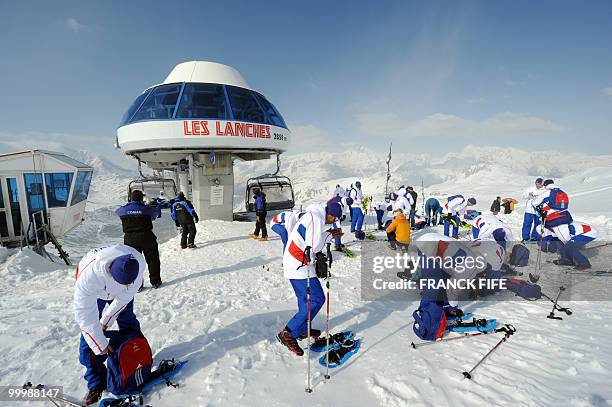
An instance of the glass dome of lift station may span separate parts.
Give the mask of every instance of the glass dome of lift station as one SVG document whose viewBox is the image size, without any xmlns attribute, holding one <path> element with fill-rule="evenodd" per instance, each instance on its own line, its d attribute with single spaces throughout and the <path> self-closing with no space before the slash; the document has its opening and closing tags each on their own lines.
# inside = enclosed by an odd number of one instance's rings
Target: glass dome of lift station
<svg viewBox="0 0 612 407">
<path fill-rule="evenodd" d="M 156 151 L 187 150 L 199 151 L 214 150 L 257 153 L 283 153 L 289 145 L 290 132 L 280 112 L 260 93 L 252 89 L 234 68 L 219 63 L 200 61 L 192 61 L 178 64 L 161 84 L 150 87 L 137 97 L 124 115 L 117 131 L 117 141 L 120 148 L 127 154 Z"/>
</svg>

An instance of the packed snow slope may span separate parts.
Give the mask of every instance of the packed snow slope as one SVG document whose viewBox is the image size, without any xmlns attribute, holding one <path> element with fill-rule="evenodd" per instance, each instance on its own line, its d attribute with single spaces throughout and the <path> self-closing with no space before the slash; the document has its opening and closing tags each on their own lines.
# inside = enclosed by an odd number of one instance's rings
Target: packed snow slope
<svg viewBox="0 0 612 407">
<path fill-rule="evenodd" d="M 278 344 L 274 337 L 296 310 L 295 297 L 281 270 L 281 241 L 275 236 L 268 242 L 257 242 L 247 237 L 253 227 L 252 223 L 207 221 L 198 223 L 197 250 L 180 251 L 177 236 L 160 244 L 163 286 L 157 290 L 148 289 L 135 297 L 135 310 L 157 360 L 171 358 L 190 360 L 177 378 L 180 388 L 160 387 L 148 395 L 145 402 L 153 406 L 320 406 L 477 406 L 496 405 L 549 406 L 553 405 L 602 406 L 612 403 L 612 351 L 610 347 L 612 302 L 568 302 L 574 314 L 559 322 L 547 319 L 551 303 L 544 301 L 502 302 L 480 301 L 463 303 L 462 308 L 515 326 L 518 331 L 477 370 L 472 381 L 464 380 L 461 372 L 472 367 L 500 338 L 492 335 L 412 350 L 410 343 L 417 340 L 411 328 L 415 302 L 360 300 L 360 260 L 335 255 L 331 285 L 331 325 L 334 331 L 350 329 L 363 339 L 362 350 L 346 365 L 332 372 L 332 379 L 324 383 L 322 370 L 313 354 L 314 393 L 304 393 L 306 357 L 297 357 Z M 73 268 L 53 263 L 28 250 L 0 252 L 0 317 L 0 385 L 20 385 L 28 381 L 64 386 L 65 393 L 80 397 L 87 391 L 78 359 L 79 330 L 72 316 Z M 536 176 L 554 176 L 571 195 L 574 218 L 593 223 L 607 239 L 612 213 L 606 204 L 612 199 L 612 159 L 608 157 L 565 157 L 558 166 L 572 165 L 562 171 L 523 152 L 468 148 L 464 152 L 438 157 L 393 157 L 392 187 L 402 183 L 418 185 L 423 175 L 427 195 L 473 194 L 479 199 L 479 209 L 486 211 L 495 195 L 518 197 Z M 385 156 L 361 150 L 335 155 L 319 154 L 287 157 L 282 168 L 293 180 L 300 204 L 326 199 L 337 183 L 348 184 L 355 178 L 361 178 L 366 194 L 384 192 Z M 112 211 L 123 201 L 130 172 L 116 176 L 99 170 L 92 190 L 89 218 L 64 242 L 75 258 L 94 246 L 121 240 L 120 226 Z M 237 185 L 250 173 L 265 173 L 267 162 L 251 166 L 240 164 Z M 523 215 L 519 212 L 503 217 L 517 235 Z M 324 311 L 315 319 L 314 327 L 324 328 Z M 600 276 L 602 285 L 612 277 Z M 360 246 L 352 246 L 359 255 Z"/>
</svg>

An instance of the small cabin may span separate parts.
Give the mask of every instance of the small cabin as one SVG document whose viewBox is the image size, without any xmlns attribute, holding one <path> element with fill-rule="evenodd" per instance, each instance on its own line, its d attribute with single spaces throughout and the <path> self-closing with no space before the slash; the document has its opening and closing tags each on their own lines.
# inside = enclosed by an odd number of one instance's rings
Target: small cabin
<svg viewBox="0 0 612 407">
<path fill-rule="evenodd" d="M 46 234 L 40 233 L 43 223 L 48 226 L 53 235 L 60 237 L 66 234 L 83 221 L 86 204 L 93 172 L 92 167 L 60 153 L 42 150 L 31 150 L 0 155 L 0 243 L 4 246 L 17 246 L 34 242 L 46 244 Z"/>
</svg>

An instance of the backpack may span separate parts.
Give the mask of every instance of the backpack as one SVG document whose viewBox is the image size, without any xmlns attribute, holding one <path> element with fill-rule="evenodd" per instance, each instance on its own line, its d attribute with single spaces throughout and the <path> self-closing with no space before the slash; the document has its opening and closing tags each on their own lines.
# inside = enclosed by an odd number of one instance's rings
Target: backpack
<svg viewBox="0 0 612 407">
<path fill-rule="evenodd" d="M 516 244 L 513 248 L 511 254 L 509 263 L 514 266 L 523 267 L 528 265 L 529 257 L 529 251 L 525 245 L 521 244 Z"/>
<path fill-rule="evenodd" d="M 532 301 L 540 299 L 542 295 L 541 288 L 539 285 L 530 283 L 528 281 L 516 278 L 508 278 L 506 281 L 506 286 L 508 290 L 513 292 L 517 295 L 525 299 Z"/>
<path fill-rule="evenodd" d="M 563 210 L 567 210 L 569 205 L 569 198 L 566 192 L 565 192 L 559 188 L 553 188 L 550 192 L 548 205 L 551 209 L 560 211 Z"/>
<path fill-rule="evenodd" d="M 443 308 L 434 302 L 423 300 L 416 311 L 414 311 L 412 315 L 414 319 L 413 330 L 418 337 L 424 340 L 430 340 L 434 341 L 442 337 L 446 329 L 446 314 Z"/>
<path fill-rule="evenodd" d="M 121 395 L 126 394 L 135 390 L 147 382 L 151 375 L 151 370 L 153 361 L 151 349 L 145 337 L 140 334 L 132 333 L 123 335 L 116 331 L 107 333 L 111 333 L 110 342 L 115 351 L 109 354 L 107 361 L 107 391 L 117 395 Z"/>
</svg>

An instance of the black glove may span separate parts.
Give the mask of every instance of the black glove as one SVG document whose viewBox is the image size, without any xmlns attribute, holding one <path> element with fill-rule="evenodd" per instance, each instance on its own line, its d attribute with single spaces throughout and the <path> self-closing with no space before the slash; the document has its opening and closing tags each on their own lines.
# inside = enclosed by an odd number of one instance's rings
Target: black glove
<svg viewBox="0 0 612 407">
<path fill-rule="evenodd" d="M 194 217 L 195 223 L 198 223 L 199 222 L 199 218 L 196 214 Z"/>
<path fill-rule="evenodd" d="M 328 276 L 328 260 L 324 253 L 320 252 L 319 252 L 315 254 L 315 268 L 316 274 L 318 278 L 327 278 Z"/>
<path fill-rule="evenodd" d="M 175 222 L 175 224 L 177 228 L 181 226 L 180 225 L 179 222 Z"/>
</svg>

